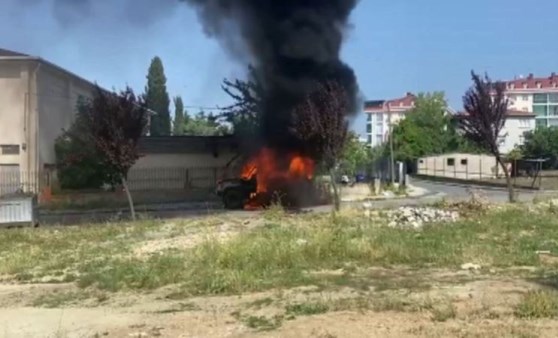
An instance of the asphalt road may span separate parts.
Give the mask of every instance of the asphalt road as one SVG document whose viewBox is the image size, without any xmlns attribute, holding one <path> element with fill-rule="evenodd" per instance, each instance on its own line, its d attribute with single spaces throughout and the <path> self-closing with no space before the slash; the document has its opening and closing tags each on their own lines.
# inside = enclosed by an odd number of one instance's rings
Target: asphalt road
<svg viewBox="0 0 558 338">
<path fill-rule="evenodd" d="M 372 208 L 377 209 L 391 208 L 402 206 L 412 206 L 428 204 L 444 199 L 452 201 L 462 201 L 471 198 L 470 190 L 473 189 L 480 192 L 485 198 L 494 203 L 505 203 L 509 197 L 506 189 L 498 188 L 484 187 L 460 184 L 435 182 L 415 179 L 412 184 L 418 187 L 428 190 L 429 194 L 423 197 L 386 200 L 372 202 Z M 251 217 L 258 214 L 258 211 L 230 211 L 216 205 L 208 205 L 204 208 L 186 209 L 178 205 L 174 207 L 170 206 L 162 210 L 153 209 L 149 210 L 138 210 L 139 214 L 151 218 L 169 219 L 178 218 L 195 218 L 222 214 L 237 217 Z M 41 214 L 40 221 L 42 225 L 72 225 L 111 222 L 128 218 L 128 212 L 124 209 L 120 212 L 88 212 L 57 214 Z M 536 196 L 545 193 L 526 190 L 518 191 L 520 201 L 529 202 Z M 331 212 L 331 206 L 319 206 L 311 208 L 304 209 L 305 212 Z M 359 204 L 362 202 L 353 202 L 344 205 Z"/>
</svg>

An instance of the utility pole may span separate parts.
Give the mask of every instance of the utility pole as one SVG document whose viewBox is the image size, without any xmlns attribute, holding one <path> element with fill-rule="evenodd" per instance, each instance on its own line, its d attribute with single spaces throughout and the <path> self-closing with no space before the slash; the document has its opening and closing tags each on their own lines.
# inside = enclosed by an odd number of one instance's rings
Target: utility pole
<svg viewBox="0 0 558 338">
<path fill-rule="evenodd" d="M 391 180 L 391 184 L 394 185 L 395 181 L 395 170 L 394 155 L 393 134 L 392 119 L 390 107 L 390 103 L 389 101 L 387 102 L 388 122 L 389 137 L 390 145 L 390 168 Z"/>
</svg>

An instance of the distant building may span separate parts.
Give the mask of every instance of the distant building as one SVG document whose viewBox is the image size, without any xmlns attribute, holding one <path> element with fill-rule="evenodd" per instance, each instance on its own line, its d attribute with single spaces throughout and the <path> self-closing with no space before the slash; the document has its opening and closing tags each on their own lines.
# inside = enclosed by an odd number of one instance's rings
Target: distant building
<svg viewBox="0 0 558 338">
<path fill-rule="evenodd" d="M 390 100 L 365 101 L 364 111 L 367 116 L 366 128 L 367 144 L 372 147 L 378 146 L 384 143 L 388 137 L 390 129 L 390 124 L 394 125 L 404 118 L 410 109 L 414 108 L 416 99 L 415 95 L 411 93 L 407 93 L 404 97 Z"/>
<path fill-rule="evenodd" d="M 506 121 L 500 135 L 499 144 L 500 153 L 507 154 L 515 148 L 524 144 L 525 134 L 535 129 L 535 114 L 526 111 L 509 109 L 507 113 Z M 456 115 L 457 118 L 462 118 L 466 116 L 467 113 L 461 112 Z"/>
<path fill-rule="evenodd" d="M 0 175 L 7 173 L 14 175 L 19 172 L 36 173 L 55 164 L 54 144 L 57 137 L 73 122 L 77 103 L 79 97 L 89 97 L 93 94 L 94 84 L 60 67 L 40 58 L 11 51 L 0 49 Z"/>
<path fill-rule="evenodd" d="M 537 127 L 543 127 L 558 126 L 558 75 L 554 73 L 547 77 L 536 77 L 532 74 L 526 77 L 520 77 L 506 83 L 506 95 L 509 100 L 510 104 L 509 108 L 512 110 L 526 112 L 535 114 L 535 123 Z"/>
</svg>

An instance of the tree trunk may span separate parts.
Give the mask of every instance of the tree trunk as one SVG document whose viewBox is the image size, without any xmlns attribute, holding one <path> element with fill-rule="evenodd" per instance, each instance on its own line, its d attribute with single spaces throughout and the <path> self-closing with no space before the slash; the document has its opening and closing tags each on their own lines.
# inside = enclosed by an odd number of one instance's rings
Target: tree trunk
<svg viewBox="0 0 558 338">
<path fill-rule="evenodd" d="M 134 205 L 131 194 L 129 190 L 127 182 L 125 177 L 123 175 L 121 178 L 122 184 L 126 193 L 129 204 L 132 222 L 136 220 L 136 217 Z"/>
<path fill-rule="evenodd" d="M 504 173 L 508 190 L 509 198 L 509 202 L 512 203 L 516 202 L 516 198 L 513 184 L 511 176 L 509 171 L 508 168 L 504 162 L 501 157 L 497 156 L 496 158 L 498 163 L 502 169 Z"/>
<path fill-rule="evenodd" d="M 336 212 L 338 212 L 340 209 L 340 198 L 337 184 L 336 180 L 335 173 L 334 169 L 330 169 L 330 178 L 333 190 L 334 206 Z"/>
</svg>

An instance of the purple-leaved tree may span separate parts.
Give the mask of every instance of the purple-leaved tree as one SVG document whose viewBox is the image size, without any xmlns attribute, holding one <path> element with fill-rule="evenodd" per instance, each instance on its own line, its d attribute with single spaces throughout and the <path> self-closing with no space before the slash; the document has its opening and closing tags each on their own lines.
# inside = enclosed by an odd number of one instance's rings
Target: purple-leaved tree
<svg viewBox="0 0 558 338">
<path fill-rule="evenodd" d="M 460 119 L 461 127 L 464 132 L 465 137 L 495 157 L 505 176 L 509 194 L 509 202 L 515 202 L 515 194 L 510 172 L 504 160 L 504 157 L 500 150 L 500 137 L 506 137 L 502 133 L 506 120 L 508 105 L 508 101 L 505 95 L 506 85 L 502 82 L 494 82 L 486 75 L 482 77 L 476 73 L 472 72 L 473 85 L 466 93 L 463 98 L 464 107 L 466 115 Z"/>
<path fill-rule="evenodd" d="M 118 93 L 107 92 L 96 86 L 94 98 L 85 103 L 84 111 L 94 144 L 99 153 L 103 155 L 103 162 L 118 174 L 128 199 L 132 219 L 136 220 L 134 205 L 127 181 L 127 176 L 130 169 L 140 157 L 138 143 L 147 128 L 148 116 L 148 110 L 144 98 L 135 95 L 132 89 L 128 87 Z"/>
</svg>

